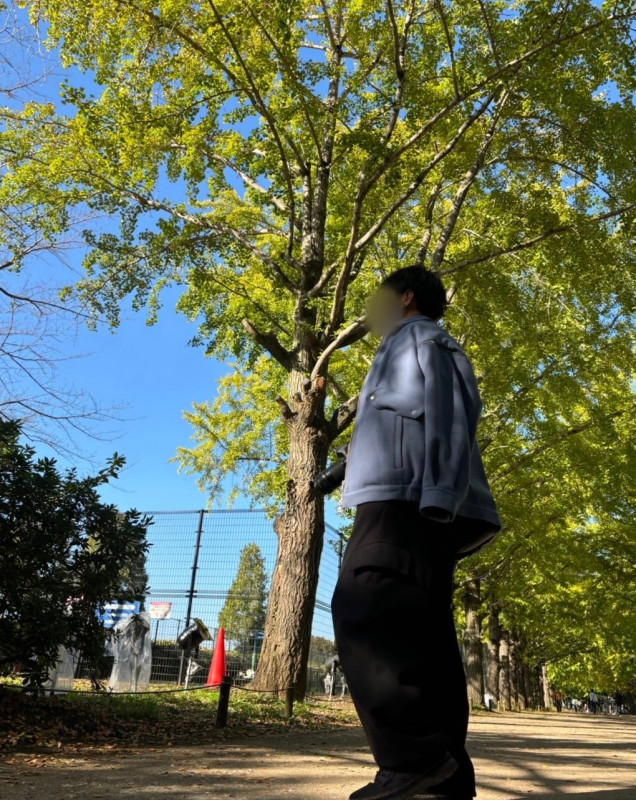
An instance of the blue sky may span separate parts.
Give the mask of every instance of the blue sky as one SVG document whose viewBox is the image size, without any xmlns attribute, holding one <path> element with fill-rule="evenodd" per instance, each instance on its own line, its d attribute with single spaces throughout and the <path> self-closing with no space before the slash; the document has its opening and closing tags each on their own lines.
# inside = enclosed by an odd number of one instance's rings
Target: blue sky
<svg viewBox="0 0 636 800">
<path fill-rule="evenodd" d="M 69 354 L 87 354 L 59 366 L 60 378 L 83 388 L 92 395 L 102 408 L 117 407 L 113 414 L 120 419 L 104 424 L 103 428 L 116 434 L 105 441 L 98 441 L 85 437 L 80 442 L 93 463 L 100 464 L 116 450 L 126 456 L 127 464 L 118 481 L 102 491 L 104 499 L 123 507 L 134 507 L 145 510 L 192 509 L 205 507 L 207 500 L 196 487 L 196 477 L 178 474 L 176 463 L 169 463 L 179 445 L 187 445 L 192 428 L 181 415 L 192 403 L 214 397 L 218 378 L 227 370 L 227 366 L 204 356 L 202 350 L 187 345 L 195 328 L 173 310 L 176 293 L 172 292 L 156 325 L 148 326 L 143 313 L 128 312 L 115 333 L 103 327 L 94 333 L 84 327 L 66 343 Z"/>
</svg>

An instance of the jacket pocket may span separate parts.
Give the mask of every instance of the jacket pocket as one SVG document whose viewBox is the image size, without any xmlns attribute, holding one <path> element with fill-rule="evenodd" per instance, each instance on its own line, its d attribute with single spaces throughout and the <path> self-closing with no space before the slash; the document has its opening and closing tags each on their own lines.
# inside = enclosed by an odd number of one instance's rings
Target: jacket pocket
<svg viewBox="0 0 636 800">
<path fill-rule="evenodd" d="M 423 424 L 424 410 L 423 396 L 412 393 L 401 392 L 385 387 L 379 386 L 369 395 L 369 400 L 378 411 L 391 412 L 394 416 L 392 429 L 393 435 L 393 468 L 402 470 L 405 466 L 405 452 L 415 445 L 420 432 L 419 427 Z M 414 441 L 408 440 L 414 437 Z"/>
<path fill-rule="evenodd" d="M 425 411 L 423 394 L 417 394 L 398 391 L 390 388 L 379 386 L 369 395 L 369 401 L 379 410 L 390 410 L 401 416 L 413 419 L 418 419 L 422 417 Z"/>
<path fill-rule="evenodd" d="M 406 550 L 390 542 L 379 541 L 370 543 L 357 548 L 346 556 L 346 563 L 343 563 L 343 567 L 350 571 L 356 576 L 366 573 L 374 573 L 406 581 L 410 581 L 415 579 L 414 563 L 411 554 Z"/>
</svg>

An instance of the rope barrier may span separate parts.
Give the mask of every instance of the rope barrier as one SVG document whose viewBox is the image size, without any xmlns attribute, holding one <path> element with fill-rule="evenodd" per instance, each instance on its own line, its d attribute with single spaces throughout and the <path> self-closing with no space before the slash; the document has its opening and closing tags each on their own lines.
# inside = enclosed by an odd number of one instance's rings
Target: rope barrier
<svg viewBox="0 0 636 800">
<path fill-rule="evenodd" d="M 115 696 L 119 697 L 124 696 L 136 696 L 144 694 L 151 695 L 172 694 L 205 690 L 216 690 L 220 689 L 221 684 L 215 684 L 210 686 L 206 685 L 183 688 L 151 690 L 153 689 L 123 692 L 117 692 L 105 690 L 85 690 L 63 689 L 44 689 L 44 693 L 49 693 L 53 695 L 58 694 L 90 695 L 96 697 Z M 238 684 L 232 684 L 232 688 L 247 692 L 263 694 L 276 694 L 287 691 L 291 687 L 287 687 L 279 689 L 269 690 L 252 689 Z M 1 688 L 13 689 L 23 691 L 29 691 L 26 687 L 13 684 L 0 684 Z"/>
<path fill-rule="evenodd" d="M 129 695 L 147 695 L 172 694 L 219 688 L 219 698 L 217 707 L 216 728 L 224 728 L 227 724 L 230 694 L 232 688 L 251 693 L 272 694 L 285 692 L 285 717 L 290 720 L 293 716 L 294 696 L 294 686 L 288 686 L 283 689 L 267 690 L 260 690 L 234 684 L 230 676 L 224 676 L 220 685 L 210 686 L 202 686 L 163 690 L 144 690 L 136 692 L 89 691 L 81 690 L 77 691 L 65 689 L 61 690 L 47 690 L 54 694 L 86 694 L 95 697 L 119 697 Z M 6 685 L 24 691 L 25 687 Z"/>
</svg>

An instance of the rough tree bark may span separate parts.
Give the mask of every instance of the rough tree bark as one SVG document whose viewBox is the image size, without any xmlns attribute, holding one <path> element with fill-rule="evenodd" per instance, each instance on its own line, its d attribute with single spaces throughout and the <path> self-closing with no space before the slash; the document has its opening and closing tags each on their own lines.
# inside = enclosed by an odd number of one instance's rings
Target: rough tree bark
<svg viewBox="0 0 636 800">
<path fill-rule="evenodd" d="M 482 634 L 481 627 L 483 615 L 480 611 L 481 604 L 480 583 L 479 579 L 472 579 L 466 584 L 463 597 L 466 619 L 463 641 L 464 645 L 465 665 L 468 695 L 471 706 L 483 703 L 483 670 L 482 647 Z"/>
<path fill-rule="evenodd" d="M 501 636 L 501 628 L 499 620 L 499 607 L 493 599 L 490 604 L 487 647 L 488 657 L 485 677 L 486 689 L 498 703 L 499 701 L 499 678 L 501 666 L 499 659 L 499 648 Z"/>
<path fill-rule="evenodd" d="M 549 710 L 552 704 L 551 701 L 550 687 L 547 668 L 547 664 L 545 661 L 541 661 L 538 672 L 539 678 L 539 687 L 540 707 L 545 710 Z"/>
<path fill-rule="evenodd" d="M 500 642 L 499 654 L 499 658 L 501 666 L 499 686 L 499 703 L 507 710 L 511 710 L 510 664 L 508 632 L 503 632 Z"/>
<path fill-rule="evenodd" d="M 256 689 L 282 689 L 294 684 L 296 699 L 303 699 L 306 691 L 307 663 L 311 638 L 311 629 L 324 533 L 324 499 L 310 486 L 314 475 L 325 467 L 330 440 L 325 429 L 323 413 L 325 380 L 316 381 L 310 388 L 302 385 L 307 381 L 302 374 L 294 372 L 290 377 L 291 396 L 296 398 L 296 411 L 288 407 L 283 409 L 290 436 L 287 494 L 284 512 L 275 520 L 275 529 L 278 539 L 278 552 L 270 590 L 264 640 L 258 670 L 252 685 Z"/>
<path fill-rule="evenodd" d="M 519 676 L 518 661 L 516 647 L 516 643 L 513 635 L 509 633 L 508 640 L 508 654 L 510 682 L 510 696 L 511 708 L 515 710 L 520 710 L 519 682 Z"/>
<path fill-rule="evenodd" d="M 535 707 L 533 697 L 533 676 L 530 667 L 524 662 L 522 662 L 521 667 L 523 679 L 523 690 L 525 705 L 525 709 Z"/>
</svg>

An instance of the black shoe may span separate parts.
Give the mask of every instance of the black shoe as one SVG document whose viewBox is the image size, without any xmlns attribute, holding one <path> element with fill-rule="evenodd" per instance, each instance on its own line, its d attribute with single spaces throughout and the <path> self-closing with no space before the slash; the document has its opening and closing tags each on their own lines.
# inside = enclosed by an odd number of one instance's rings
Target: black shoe
<svg viewBox="0 0 636 800">
<path fill-rule="evenodd" d="M 368 784 L 350 795 L 350 800 L 407 800 L 419 793 L 425 791 L 427 787 L 440 783 L 452 775 L 458 768 L 458 763 L 448 755 L 445 760 L 424 774 L 416 773 L 396 772 L 385 769 L 378 770 L 374 782 Z"/>
</svg>

